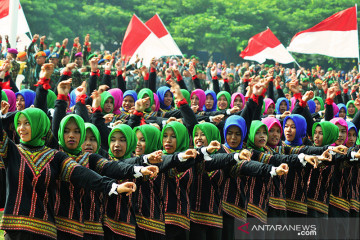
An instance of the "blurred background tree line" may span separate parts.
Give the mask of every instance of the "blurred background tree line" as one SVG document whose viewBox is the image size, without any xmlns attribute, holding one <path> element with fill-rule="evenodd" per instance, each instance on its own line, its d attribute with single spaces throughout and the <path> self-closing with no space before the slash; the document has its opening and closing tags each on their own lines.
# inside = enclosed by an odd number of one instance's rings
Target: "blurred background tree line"
<svg viewBox="0 0 360 240">
<path fill-rule="evenodd" d="M 244 61 L 238 55 L 246 46 L 249 38 L 262 31 L 268 26 L 286 47 L 290 42 L 295 33 L 311 27 L 328 17 L 337 12 L 353 6 L 358 1 L 354 0 L 228 0 L 118 0 L 65 0 L 61 1 L 55 0 L 21 0 L 32 34 L 46 35 L 49 43 L 61 42 L 65 38 L 69 38 L 69 44 L 79 35 L 81 43 L 88 32 L 91 36 L 92 49 L 99 49 L 102 44 L 106 50 L 112 50 L 119 48 L 129 22 L 134 12 L 144 23 L 156 13 L 159 14 L 171 34 L 183 53 L 198 55 L 204 63 L 210 59 L 216 61 L 224 60 L 238 63 Z M 317 55 L 294 54 L 295 59 L 303 66 L 308 67 L 318 64 L 322 66 L 330 66 L 338 68 L 352 68 L 358 60 L 352 59 L 338 59 Z"/>
</svg>

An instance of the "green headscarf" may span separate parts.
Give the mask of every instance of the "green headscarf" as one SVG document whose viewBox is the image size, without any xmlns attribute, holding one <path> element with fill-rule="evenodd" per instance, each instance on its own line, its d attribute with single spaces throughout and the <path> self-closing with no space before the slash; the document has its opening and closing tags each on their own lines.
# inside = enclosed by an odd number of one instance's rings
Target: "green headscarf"
<svg viewBox="0 0 360 240">
<path fill-rule="evenodd" d="M 208 142 L 209 145 L 211 141 L 217 141 L 221 143 L 221 138 L 219 129 L 213 124 L 212 123 L 204 122 L 206 123 L 196 124 L 193 130 L 193 140 L 195 137 L 195 133 L 198 127 L 204 134 Z"/>
<path fill-rule="evenodd" d="M 59 145 L 63 148 L 64 151 L 73 155 L 77 155 L 82 151 L 81 146 L 84 142 L 86 133 L 85 128 L 85 123 L 83 119 L 83 118 L 78 115 L 74 114 L 70 114 L 66 116 L 61 120 L 58 132 L 58 141 Z M 65 142 L 64 137 L 64 133 L 66 125 L 70 119 L 74 118 L 72 119 L 74 119 L 80 131 L 80 138 L 79 143 L 76 149 L 71 150 L 67 148 Z"/>
<path fill-rule="evenodd" d="M 347 116 L 348 116 L 352 117 L 356 114 L 358 110 L 355 106 L 355 101 L 353 100 L 351 100 L 347 102 L 346 106 L 347 112 Z M 355 108 L 355 113 L 351 116 L 350 116 L 348 112 L 349 106 L 351 104 L 353 104 Z"/>
<path fill-rule="evenodd" d="M 30 124 L 31 130 L 31 141 L 27 142 L 25 142 L 20 139 L 20 142 L 27 145 L 34 146 L 43 146 L 45 143 L 45 138 L 44 138 L 47 134 L 50 128 L 51 124 L 49 119 L 43 110 L 42 110 L 38 108 L 28 108 L 24 110 L 16 113 L 14 120 L 15 129 L 17 129 L 18 124 L 17 124 L 19 116 L 22 114 L 26 117 Z"/>
<path fill-rule="evenodd" d="M 5 92 L 1 90 L 1 100 L 5 100 L 4 101 L 8 102 L 8 98 Z"/>
<path fill-rule="evenodd" d="M 182 89 L 179 91 L 181 91 L 188 104 L 190 105 L 191 101 L 190 99 L 190 95 L 189 91 L 186 90 L 186 89 Z M 178 109 L 177 105 L 175 103 L 175 109 Z M 175 101 L 175 96 L 174 99 Z"/>
<path fill-rule="evenodd" d="M 89 129 L 90 129 L 94 135 L 96 139 L 97 143 L 97 147 L 96 152 L 97 154 L 99 150 L 101 145 L 101 140 L 100 133 L 96 126 L 94 124 L 90 123 L 85 123 L 85 134 L 88 128 Z"/>
<path fill-rule="evenodd" d="M 323 111 L 324 109 L 324 102 L 322 98 L 318 96 L 317 96 L 312 99 L 314 100 L 318 100 L 319 101 L 321 106 L 320 111 Z"/>
<path fill-rule="evenodd" d="M 164 126 L 161 133 L 161 144 L 163 141 L 163 137 L 166 129 L 171 128 L 172 128 L 175 134 L 177 142 L 176 148 L 176 152 L 181 152 L 187 150 L 189 147 L 189 137 L 187 129 L 184 125 L 176 121 L 172 121 Z M 166 150 L 163 150 L 164 153 L 167 154 Z"/>
<path fill-rule="evenodd" d="M 141 125 L 143 126 L 135 127 L 134 130 L 135 135 L 138 130 L 144 135 L 146 145 L 145 148 L 145 154 L 148 154 L 161 149 L 160 138 L 161 134 L 160 130 L 155 127 L 156 126 L 148 125 Z"/>
<path fill-rule="evenodd" d="M 146 109 L 145 108 L 145 112 L 151 112 L 151 108 L 154 103 L 154 98 L 152 90 L 148 88 L 143 88 L 138 94 L 138 99 L 140 99 L 145 98 L 145 94 L 146 96 L 147 94 L 150 99 L 150 107 Z"/>
<path fill-rule="evenodd" d="M 109 98 L 111 98 L 113 102 L 114 105 L 115 101 L 114 98 L 109 92 L 105 91 L 101 94 L 101 107 L 104 111 L 104 107 L 105 103 L 108 99 Z M 106 113 L 106 114 L 111 113 L 113 112 L 113 108 L 111 111 L 111 112 Z"/>
<path fill-rule="evenodd" d="M 265 101 L 263 101 L 261 112 L 261 115 L 263 115 L 265 111 L 266 105 Z"/>
<path fill-rule="evenodd" d="M 313 124 L 312 130 L 312 134 L 314 137 L 314 133 L 317 126 L 319 126 L 322 128 L 323 136 L 322 146 L 332 144 L 338 139 L 339 135 L 339 128 L 334 124 L 328 121 L 324 121 L 322 122 L 318 122 Z"/>
<path fill-rule="evenodd" d="M 47 96 L 47 107 L 50 108 L 54 108 L 55 106 L 55 102 L 57 98 L 56 94 L 51 90 L 49 88 Z"/>
<path fill-rule="evenodd" d="M 131 157 L 131 153 L 135 150 L 136 146 L 137 138 L 136 140 L 136 135 L 131 128 L 131 127 L 125 124 L 120 124 L 118 125 L 117 125 L 113 128 L 108 137 L 108 143 L 110 147 L 111 139 L 112 135 L 116 132 L 118 131 L 124 134 L 127 144 L 126 150 L 124 156 L 119 159 L 126 159 Z M 109 148 L 108 152 L 111 157 L 115 157 L 110 148 Z"/>
<path fill-rule="evenodd" d="M 219 98 L 224 95 L 227 100 L 228 105 L 227 105 L 226 109 L 228 109 L 230 107 L 231 101 L 231 97 L 230 93 L 229 93 L 226 91 L 220 91 L 217 95 L 217 100 L 219 104 Z M 220 110 L 218 107 L 217 105 L 217 110 Z"/>
<path fill-rule="evenodd" d="M 258 120 L 254 120 L 256 121 L 252 121 L 249 132 L 247 143 L 247 147 L 250 148 L 260 151 L 264 151 L 264 148 L 260 148 L 256 147 L 254 141 L 255 141 L 255 137 L 256 133 L 260 127 L 264 126 L 266 130 L 268 136 L 268 129 L 266 125 L 260 121 Z"/>
</svg>

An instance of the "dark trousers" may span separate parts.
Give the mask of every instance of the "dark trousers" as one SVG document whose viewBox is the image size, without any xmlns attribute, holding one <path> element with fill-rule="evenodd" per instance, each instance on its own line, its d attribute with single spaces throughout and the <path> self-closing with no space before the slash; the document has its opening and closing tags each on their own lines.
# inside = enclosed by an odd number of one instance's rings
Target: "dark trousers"
<svg viewBox="0 0 360 240">
<path fill-rule="evenodd" d="M 287 211 L 285 210 L 281 210 L 270 207 L 268 207 L 267 218 L 268 216 L 268 223 L 272 225 L 285 225 L 286 223 Z M 282 234 L 275 231 L 272 232 L 266 232 L 266 239 L 275 239 Z"/>
<path fill-rule="evenodd" d="M 137 227 L 136 230 L 136 239 L 141 240 L 165 240 L 165 235 L 164 235 L 157 233 L 153 232 Z"/>
<path fill-rule="evenodd" d="M 75 240 L 82 240 L 83 238 L 84 237 L 79 237 L 75 235 L 65 232 L 61 231 L 58 230 L 57 233 L 57 239 L 60 240 L 66 240 L 70 239 Z"/>
<path fill-rule="evenodd" d="M 22 231 L 6 231 L 5 238 L 3 239 L 8 240 L 53 240 L 53 239 L 42 235 L 36 234 L 30 232 Z"/>
<path fill-rule="evenodd" d="M 103 228 L 104 230 L 104 240 L 133 240 L 133 238 L 126 237 L 126 236 L 119 235 L 115 233 L 110 229 L 109 228 L 104 226 Z"/>
<path fill-rule="evenodd" d="M 221 240 L 222 236 L 222 229 L 220 228 L 204 225 L 191 222 L 190 229 L 190 240 Z"/>
<path fill-rule="evenodd" d="M 166 240 L 188 240 L 189 238 L 189 231 L 187 230 L 182 228 L 175 225 L 170 224 L 166 224 L 165 227 L 166 236 Z"/>
<path fill-rule="evenodd" d="M 84 234 L 84 236 L 83 240 L 103 240 L 104 238 L 104 236 L 95 235 L 89 234 Z"/>
<path fill-rule="evenodd" d="M 331 220 L 332 226 L 329 227 L 331 227 L 335 230 L 336 234 L 335 238 L 338 239 L 348 239 L 348 234 L 350 230 L 349 227 L 349 212 L 344 211 L 338 208 L 331 205 L 329 205 L 329 218 L 333 218 Z M 333 221 L 333 219 L 335 221 L 335 225 Z"/>
<path fill-rule="evenodd" d="M 229 215 L 224 212 L 223 215 L 223 222 L 222 239 L 225 240 L 234 240 L 234 235 L 235 221 L 234 217 L 233 217 Z"/>
</svg>

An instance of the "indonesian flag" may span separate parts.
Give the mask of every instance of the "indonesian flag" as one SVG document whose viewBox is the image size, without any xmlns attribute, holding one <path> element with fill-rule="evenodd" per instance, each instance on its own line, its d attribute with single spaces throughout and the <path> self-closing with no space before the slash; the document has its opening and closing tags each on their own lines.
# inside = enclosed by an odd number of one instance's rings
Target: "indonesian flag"
<svg viewBox="0 0 360 240">
<path fill-rule="evenodd" d="M 128 63 L 134 63 L 136 59 L 136 54 L 141 60 L 143 57 L 143 64 L 149 67 L 152 57 L 158 58 L 165 55 L 167 48 L 163 46 L 162 42 L 159 39 L 138 17 L 134 14 L 129 24 L 124 37 L 121 48 L 121 54 L 122 56 L 126 55 L 127 57 L 132 56 Z"/>
<path fill-rule="evenodd" d="M 10 0 L 0 0 L 0 35 L 4 36 L 5 35 L 10 35 L 10 25 L 11 27 L 10 21 L 9 8 L 9 4 Z M 30 30 L 22 8 L 20 4 L 19 6 L 18 17 L 18 28 L 17 33 L 18 35 L 30 32 Z"/>
<path fill-rule="evenodd" d="M 182 57 L 182 53 L 172 37 L 165 26 L 158 14 L 157 14 L 152 17 L 152 18 L 148 20 L 145 24 L 161 41 L 168 50 L 167 56 L 175 55 L 181 55 Z"/>
<path fill-rule="evenodd" d="M 268 29 L 256 35 L 249 39 L 248 44 L 244 51 L 240 52 L 240 57 L 241 57 L 247 60 L 252 60 L 257 62 L 262 63 L 266 61 L 266 59 L 271 59 L 277 62 L 284 64 L 290 63 L 295 61 L 293 57 L 289 53 L 277 38 L 269 28 Z"/>
<path fill-rule="evenodd" d="M 333 57 L 348 58 L 358 58 L 359 54 L 358 43 L 357 11 L 355 6 L 337 13 L 324 20 L 311 28 L 298 33 L 293 37 L 288 48 L 289 51 L 308 54 L 320 54 Z"/>
</svg>

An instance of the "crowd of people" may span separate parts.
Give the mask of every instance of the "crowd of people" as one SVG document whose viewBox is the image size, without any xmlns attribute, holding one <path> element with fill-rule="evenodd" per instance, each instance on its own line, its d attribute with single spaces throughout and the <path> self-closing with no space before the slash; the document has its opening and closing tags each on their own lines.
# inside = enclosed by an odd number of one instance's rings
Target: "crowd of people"
<svg viewBox="0 0 360 240">
<path fill-rule="evenodd" d="M 35 34 L 29 48 L 22 52 L 11 47 L 6 36 L 0 55 L 1 122 L 0 141 L 0 203 L 4 210 L 0 226 L 5 232 L 5 239 L 106 239 L 234 239 L 235 219 L 245 222 L 250 218 L 260 224 L 272 220 L 282 224 L 287 218 L 343 219 L 336 227 L 339 240 L 350 231 L 347 219 L 359 221 L 360 194 L 360 157 L 358 131 L 360 124 L 359 74 L 356 68 L 346 72 L 330 68 L 326 71 L 319 66 L 308 69 L 286 69 L 277 63 L 271 65 L 242 63 L 237 65 L 230 63 L 200 62 L 196 56 L 164 57 L 144 64 L 138 56 L 133 64 L 128 63 L 129 56 L 121 56 L 119 50 L 112 52 L 92 51 L 89 34 L 82 45 L 77 37 L 68 51 L 68 38 L 61 43 L 47 44 L 46 37 Z"/>
</svg>

